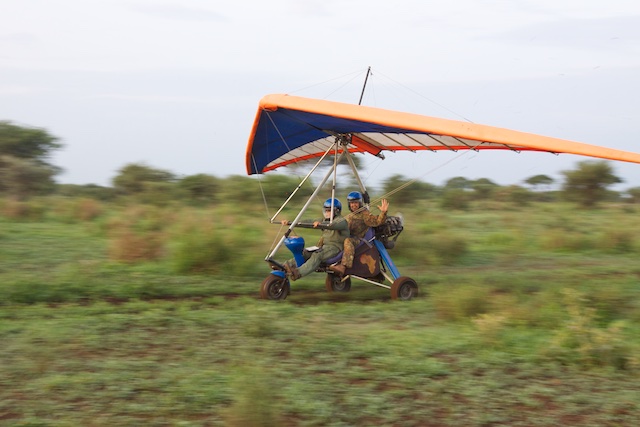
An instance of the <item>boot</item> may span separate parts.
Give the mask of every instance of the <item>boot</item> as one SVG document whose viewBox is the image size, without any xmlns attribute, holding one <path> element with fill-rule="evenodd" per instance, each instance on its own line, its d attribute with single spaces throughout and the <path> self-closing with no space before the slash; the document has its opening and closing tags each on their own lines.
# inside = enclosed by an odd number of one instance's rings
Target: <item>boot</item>
<svg viewBox="0 0 640 427">
<path fill-rule="evenodd" d="M 329 270 L 340 275 L 340 276 L 344 276 L 346 271 L 346 267 L 342 264 L 336 264 L 328 266 Z"/>
<path fill-rule="evenodd" d="M 284 266 L 287 276 L 291 281 L 295 281 L 298 280 L 301 276 L 297 267 L 291 266 L 285 262 Z"/>
</svg>

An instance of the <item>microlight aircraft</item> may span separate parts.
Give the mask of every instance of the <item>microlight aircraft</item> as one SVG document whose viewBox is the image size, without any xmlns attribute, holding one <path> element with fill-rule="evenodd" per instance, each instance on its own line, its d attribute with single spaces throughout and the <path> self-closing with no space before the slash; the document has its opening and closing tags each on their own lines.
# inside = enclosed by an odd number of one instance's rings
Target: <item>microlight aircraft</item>
<svg viewBox="0 0 640 427">
<path fill-rule="evenodd" d="M 302 161 L 318 159 L 311 170 L 271 219 L 271 223 L 281 223 L 275 219 L 302 185 L 328 156 L 333 156 L 333 165 L 322 179 L 280 240 L 265 258 L 273 270 L 261 285 L 261 297 L 265 299 L 285 299 L 290 292 L 290 284 L 283 265 L 273 258 L 284 243 L 293 253 L 299 266 L 304 260 L 301 255 L 304 244 L 300 237 L 290 237 L 296 226 L 309 228 L 309 224 L 300 223 L 302 216 L 321 189 L 333 174 L 332 198 L 335 197 L 337 166 L 343 157 L 347 159 L 362 193 L 368 195 L 352 156 L 358 152 L 383 158 L 386 152 L 409 151 L 418 154 L 425 152 L 471 150 L 505 150 L 517 152 L 536 151 L 556 154 L 565 153 L 610 160 L 640 163 L 640 154 L 599 146 L 490 126 L 351 104 L 279 94 L 265 96 L 260 102 L 246 150 L 246 170 L 249 175 L 260 174 Z M 373 231 L 373 235 L 363 253 L 357 252 L 353 270 L 347 270 L 345 277 L 340 277 L 323 265 L 317 271 L 327 273 L 326 286 L 328 291 L 349 291 L 352 277 L 389 289 L 393 299 L 408 300 L 417 295 L 418 287 L 414 280 L 400 274 L 388 253 L 404 226 L 395 217 L 391 217 L 389 223 Z"/>
</svg>

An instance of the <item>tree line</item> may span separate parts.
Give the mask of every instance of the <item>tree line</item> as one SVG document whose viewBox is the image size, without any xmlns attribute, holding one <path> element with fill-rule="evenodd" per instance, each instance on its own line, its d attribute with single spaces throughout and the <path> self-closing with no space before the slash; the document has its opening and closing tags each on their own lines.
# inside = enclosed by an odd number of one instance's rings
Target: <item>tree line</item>
<svg viewBox="0 0 640 427">
<path fill-rule="evenodd" d="M 58 138 L 44 129 L 20 125 L 7 121 L 0 121 L 0 196 L 21 199 L 39 195 L 58 195 L 74 197 L 86 197 L 106 201 L 127 198 L 143 203 L 162 204 L 178 201 L 199 205 L 230 201 L 240 203 L 262 203 L 269 199 L 281 204 L 300 183 L 300 177 L 283 174 L 267 174 L 262 177 L 233 176 L 222 178 L 207 174 L 198 174 L 180 177 L 172 172 L 141 163 L 130 163 L 118 170 L 109 187 L 92 184 L 81 185 L 56 183 L 55 177 L 63 170 L 50 163 L 51 153 L 63 147 Z M 444 208 L 463 209 L 475 200 L 493 200 L 525 204 L 532 201 L 568 200 L 587 208 L 593 207 L 606 200 L 624 200 L 636 203 L 640 202 L 640 186 L 621 192 L 610 191 L 610 187 L 623 181 L 615 174 L 610 162 L 586 160 L 578 163 L 576 169 L 561 172 L 564 178 L 559 190 L 552 190 L 555 180 L 545 175 L 535 175 L 523 181 L 523 185 L 501 186 L 486 178 L 472 180 L 462 177 L 453 177 L 440 187 L 420 180 L 399 191 L 395 191 L 410 180 L 401 174 L 386 178 L 377 192 L 390 198 L 394 204 L 402 205 L 428 199 L 438 200 Z M 313 185 L 309 184 L 298 192 L 297 197 L 303 200 L 313 191 Z"/>
</svg>

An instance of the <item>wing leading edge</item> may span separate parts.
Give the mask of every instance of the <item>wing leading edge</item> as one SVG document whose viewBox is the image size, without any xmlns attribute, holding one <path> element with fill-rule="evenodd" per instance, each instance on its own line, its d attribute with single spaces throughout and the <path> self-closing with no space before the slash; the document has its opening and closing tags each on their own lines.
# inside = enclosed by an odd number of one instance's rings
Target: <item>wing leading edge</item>
<svg viewBox="0 0 640 427">
<path fill-rule="evenodd" d="M 533 151 L 574 154 L 612 160 L 640 163 L 640 154 L 593 145 L 490 126 L 357 105 L 285 95 L 266 95 L 260 102 L 249 140 L 246 153 L 246 166 L 248 175 L 267 172 L 283 166 L 321 156 L 332 146 L 336 135 L 347 135 L 350 141 L 346 148 L 353 153 L 369 153 L 377 156 L 386 151 L 496 150 Z"/>
</svg>

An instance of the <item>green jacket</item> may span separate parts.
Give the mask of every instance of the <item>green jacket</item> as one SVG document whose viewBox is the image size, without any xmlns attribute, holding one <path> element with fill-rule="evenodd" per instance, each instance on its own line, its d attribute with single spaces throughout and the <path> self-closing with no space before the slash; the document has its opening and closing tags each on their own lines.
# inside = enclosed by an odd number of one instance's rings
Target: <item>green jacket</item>
<svg viewBox="0 0 640 427">
<path fill-rule="evenodd" d="M 349 225 L 345 218 L 339 215 L 334 217 L 333 221 L 330 225 L 328 219 L 317 220 L 323 223 L 318 227 L 323 229 L 322 234 L 317 246 L 322 247 L 323 245 L 336 247 L 342 252 L 344 240 L 350 236 Z"/>
</svg>

